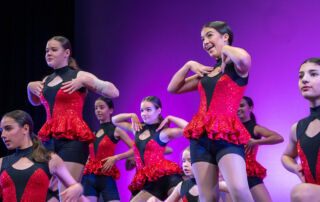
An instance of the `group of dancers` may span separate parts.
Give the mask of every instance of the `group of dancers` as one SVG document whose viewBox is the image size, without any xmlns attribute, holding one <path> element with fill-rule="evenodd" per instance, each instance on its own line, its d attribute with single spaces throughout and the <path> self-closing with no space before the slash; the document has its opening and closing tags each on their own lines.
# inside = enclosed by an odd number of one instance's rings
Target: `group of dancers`
<svg viewBox="0 0 320 202">
<path fill-rule="evenodd" d="M 111 99 L 119 96 L 119 90 L 110 82 L 101 80 L 94 75 L 80 70 L 72 56 L 72 50 L 69 40 L 61 36 L 55 36 L 47 41 L 45 58 L 47 63 L 55 71 L 40 81 L 29 82 L 27 89 L 29 101 L 36 106 L 41 104 L 46 108 L 47 120 L 37 135 L 33 131 L 33 121 L 29 114 L 21 110 L 10 111 L 1 117 L 1 136 L 8 149 L 17 149 L 14 154 L 0 159 L 0 194 L 3 201 L 98 201 L 100 197 L 105 201 L 120 201 L 121 197 L 117 189 L 116 181 L 120 176 L 120 172 L 115 163 L 122 159 L 127 159 L 127 169 L 137 168 L 129 188 L 132 194 L 131 201 L 202 201 L 206 202 L 219 201 L 273 201 L 262 180 L 266 177 L 266 169 L 256 161 L 258 145 L 278 144 L 284 139 L 277 133 L 257 124 L 253 112 L 253 100 L 243 95 L 247 85 L 251 61 L 250 55 L 244 49 L 232 46 L 233 32 L 225 22 L 215 21 L 204 25 L 201 31 L 201 37 L 204 49 L 211 57 L 216 59 L 215 67 L 205 66 L 195 61 L 189 61 L 175 73 L 168 86 L 168 91 L 177 94 L 198 90 L 200 94 L 200 107 L 189 123 L 184 119 L 170 115 L 165 118 L 161 116 L 162 108 L 161 100 L 154 96 L 148 96 L 142 99 L 140 108 L 142 123 L 136 113 L 126 113 L 113 115 L 114 105 Z M 299 176 L 302 183 L 294 187 L 291 192 L 291 201 L 320 201 L 320 162 L 319 158 L 320 138 L 320 58 L 310 58 L 303 62 L 299 71 L 299 87 L 303 97 L 310 102 L 311 114 L 292 126 L 289 143 L 282 157 L 282 162 L 285 168 Z M 88 89 L 101 95 L 95 102 L 95 113 L 101 127 L 94 134 L 82 118 L 83 103 Z M 190 145 L 182 153 L 182 169 L 177 163 L 165 159 L 164 155 L 173 151 L 165 145 L 170 141 L 183 135 L 190 140 Z M 128 147 L 128 151 L 119 154 L 115 153 L 116 145 L 121 139 Z M 127 133 L 134 133 L 134 141 L 129 137 Z M 298 156 L 301 160 L 301 164 L 295 161 Z M 190 71 L 195 74 L 187 77 Z"/>
</svg>

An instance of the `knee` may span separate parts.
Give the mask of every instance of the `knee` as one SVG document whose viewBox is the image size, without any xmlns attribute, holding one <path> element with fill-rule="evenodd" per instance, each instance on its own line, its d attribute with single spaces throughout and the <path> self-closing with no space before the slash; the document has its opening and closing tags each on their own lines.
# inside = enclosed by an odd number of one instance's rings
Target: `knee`
<svg viewBox="0 0 320 202">
<path fill-rule="evenodd" d="M 305 183 L 297 185 L 291 190 L 291 198 L 292 202 L 301 202 L 305 201 L 306 197 L 307 199 L 309 195 L 309 190 L 307 184 L 303 184 Z"/>
<path fill-rule="evenodd" d="M 232 186 L 228 187 L 229 191 L 230 191 L 230 193 L 236 201 L 241 201 L 241 200 L 250 198 L 250 194 L 251 194 L 248 186 L 242 185 L 238 184 L 240 185 Z"/>
</svg>

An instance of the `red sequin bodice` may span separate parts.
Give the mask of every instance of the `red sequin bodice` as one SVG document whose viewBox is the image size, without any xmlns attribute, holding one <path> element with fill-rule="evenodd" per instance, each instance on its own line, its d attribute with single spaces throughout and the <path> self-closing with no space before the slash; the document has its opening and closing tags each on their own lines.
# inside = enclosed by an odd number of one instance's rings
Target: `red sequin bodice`
<svg viewBox="0 0 320 202">
<path fill-rule="evenodd" d="M 111 176 L 114 180 L 119 179 L 120 175 L 120 172 L 118 168 L 114 165 L 109 172 L 102 172 L 101 169 L 103 165 L 104 162 L 100 161 L 115 154 L 116 145 L 118 145 L 116 143 L 112 142 L 108 135 L 104 135 L 99 143 L 96 145 L 92 143 L 89 146 L 89 151 L 90 153 L 89 158 L 84 170 L 84 174 L 87 175 L 91 174 Z M 98 141 L 98 137 L 96 141 Z"/>
<path fill-rule="evenodd" d="M 95 136 L 82 118 L 82 112 L 85 95 L 86 94 L 78 91 L 71 94 L 63 92 L 61 88 L 56 95 L 55 100 L 51 114 L 50 108 L 48 103 L 44 96 L 41 94 L 40 100 L 46 110 L 47 116 L 47 120 L 40 130 L 38 134 L 40 138 L 44 141 L 48 140 L 52 137 L 59 139 L 69 139 L 88 142 L 94 142 Z"/>
<path fill-rule="evenodd" d="M 136 134 L 135 140 L 133 145 L 134 153 L 136 164 L 136 173 L 131 184 L 130 184 L 129 188 L 131 191 L 138 190 L 143 190 L 144 186 L 147 181 L 153 182 L 164 176 L 168 175 L 177 174 L 181 174 L 182 171 L 177 163 L 170 161 L 164 158 L 165 145 L 159 146 L 159 134 L 153 131 L 149 131 L 151 132 L 152 139 L 148 140 L 145 146 L 145 148 L 142 155 L 141 151 L 137 145 L 137 141 L 140 141 Z"/>
<path fill-rule="evenodd" d="M 245 128 L 237 116 L 237 111 L 244 93 L 246 85 L 240 86 L 232 79 L 230 75 L 224 72 L 215 84 L 215 87 L 213 91 L 211 102 L 207 104 L 207 96 L 201 81 L 198 84 L 198 88 L 200 95 L 200 105 L 198 111 L 189 123 L 185 128 L 183 133 L 185 137 L 190 139 L 193 138 L 198 139 L 205 132 L 209 138 L 213 140 L 224 140 L 230 143 L 237 144 L 246 144 L 250 138 L 250 135 Z"/>
</svg>

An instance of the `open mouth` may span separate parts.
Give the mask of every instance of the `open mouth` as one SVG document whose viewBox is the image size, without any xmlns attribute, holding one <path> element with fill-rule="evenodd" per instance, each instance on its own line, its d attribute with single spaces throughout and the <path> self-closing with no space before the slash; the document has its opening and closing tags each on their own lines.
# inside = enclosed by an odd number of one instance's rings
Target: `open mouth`
<svg viewBox="0 0 320 202">
<path fill-rule="evenodd" d="M 205 49 L 208 51 L 212 50 L 215 46 L 213 45 L 215 44 L 209 44 L 205 46 Z"/>
</svg>

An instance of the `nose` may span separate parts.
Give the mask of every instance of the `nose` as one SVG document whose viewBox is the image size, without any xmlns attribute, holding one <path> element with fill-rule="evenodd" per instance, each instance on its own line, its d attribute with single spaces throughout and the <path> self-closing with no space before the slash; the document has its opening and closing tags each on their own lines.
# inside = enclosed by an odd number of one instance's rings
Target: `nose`
<svg viewBox="0 0 320 202">
<path fill-rule="evenodd" d="M 5 131 L 1 131 L 1 138 L 5 138 L 6 136 L 6 132 Z"/>
<path fill-rule="evenodd" d="M 204 46 L 208 44 L 209 42 L 208 38 L 206 37 L 204 37 L 203 42 L 203 44 Z"/>
<path fill-rule="evenodd" d="M 305 74 L 302 78 L 301 80 L 303 84 L 305 84 L 309 82 L 309 79 L 307 75 Z"/>
</svg>

